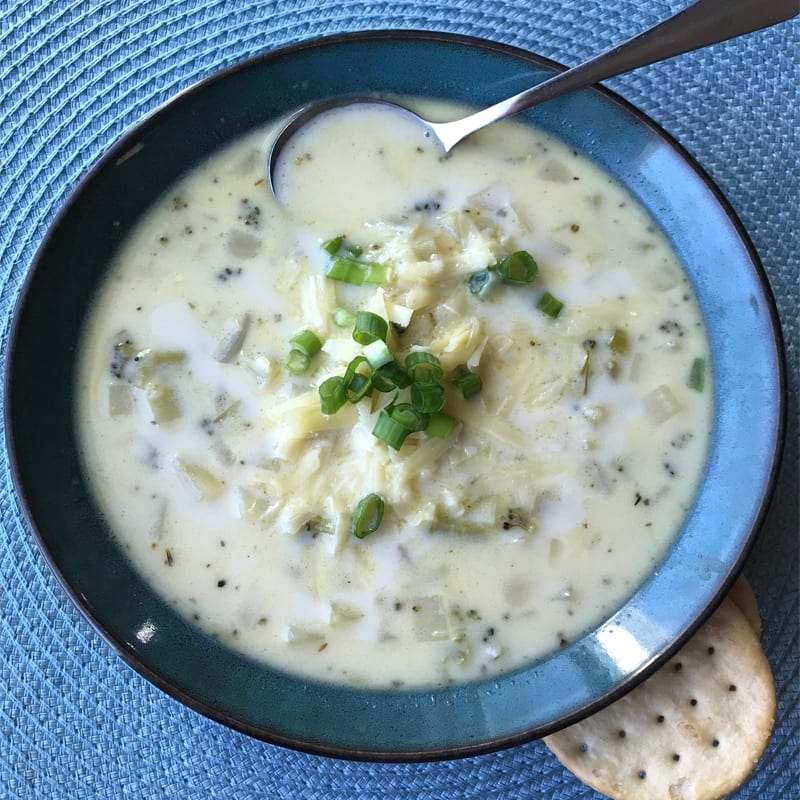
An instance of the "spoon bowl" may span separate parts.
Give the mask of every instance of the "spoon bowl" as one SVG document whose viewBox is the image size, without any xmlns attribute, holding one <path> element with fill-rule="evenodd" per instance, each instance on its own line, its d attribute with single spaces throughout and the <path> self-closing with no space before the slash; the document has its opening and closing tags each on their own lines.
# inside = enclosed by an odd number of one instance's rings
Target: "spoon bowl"
<svg viewBox="0 0 800 800">
<path fill-rule="evenodd" d="M 423 119 L 404 106 L 386 100 L 361 96 L 334 97 L 306 106 L 293 116 L 279 132 L 271 147 L 267 164 L 267 177 L 272 194 L 278 199 L 275 177 L 280 159 L 289 141 L 320 114 L 358 104 L 378 104 L 392 108 L 417 120 L 446 153 L 471 134 L 489 125 L 574 90 L 593 85 L 601 81 L 641 67 L 761 29 L 795 17 L 800 13 L 800 5 L 780 0 L 697 0 L 692 5 L 642 33 L 576 67 L 567 70 L 526 90 L 461 119 L 444 122 L 433 122 Z"/>
</svg>

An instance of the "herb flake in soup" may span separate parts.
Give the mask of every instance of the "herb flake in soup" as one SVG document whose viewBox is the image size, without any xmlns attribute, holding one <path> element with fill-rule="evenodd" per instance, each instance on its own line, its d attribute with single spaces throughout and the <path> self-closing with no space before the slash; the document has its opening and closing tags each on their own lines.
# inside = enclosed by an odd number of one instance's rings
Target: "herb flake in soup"
<svg viewBox="0 0 800 800">
<path fill-rule="evenodd" d="M 78 414 L 86 473 L 110 527 L 136 567 L 165 599 L 216 639 L 290 672 L 352 685 L 416 686 L 468 680 L 518 667 L 575 639 L 617 609 L 651 572 L 679 530 L 704 470 L 712 413 L 709 347 L 698 303 L 674 253 L 643 209 L 609 176 L 559 141 L 519 123 L 506 122 L 481 132 L 444 159 L 429 141 L 384 110 L 348 110 L 324 116 L 301 135 L 284 168 L 281 207 L 271 197 L 262 172 L 270 131 L 254 132 L 210 157 L 159 199 L 124 243 L 93 305 L 81 346 Z M 455 113 L 446 106 L 422 103 L 428 113 Z"/>
</svg>

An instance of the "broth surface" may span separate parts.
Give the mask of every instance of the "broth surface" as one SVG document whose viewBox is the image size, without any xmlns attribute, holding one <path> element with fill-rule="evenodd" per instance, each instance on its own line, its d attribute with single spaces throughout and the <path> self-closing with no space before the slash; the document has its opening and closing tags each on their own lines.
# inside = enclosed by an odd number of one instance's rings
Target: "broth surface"
<svg viewBox="0 0 800 800">
<path fill-rule="evenodd" d="M 573 640 L 611 614 L 651 572 L 678 531 L 704 470 L 712 416 L 708 344 L 693 290 L 667 242 L 643 209 L 609 176 L 558 141 L 521 123 L 502 123 L 483 131 L 443 158 L 421 131 L 384 110 L 335 111 L 304 131 L 285 161 L 278 206 L 262 175 L 270 131 L 256 131 L 210 157 L 159 199 L 125 243 L 94 303 L 82 343 L 77 410 L 86 470 L 108 524 L 139 571 L 166 600 L 216 639 L 287 671 L 334 682 L 389 687 L 459 682 L 519 667 Z M 443 366 L 444 412 L 456 422 L 446 438 L 417 431 L 397 451 L 372 435 L 392 392 L 377 393 L 327 416 L 320 411 L 319 385 L 365 351 L 352 337 L 353 314 L 367 309 L 390 323 L 385 343 L 400 363 L 412 352 L 433 353 Z M 380 529 L 361 540 L 351 534 L 355 508 L 368 492 L 384 497 L 386 510 Z M 539 272 L 528 285 L 510 285 L 497 278 L 502 259 L 521 250 L 533 255 Z M 311 329 L 323 344 L 302 375 L 287 371 L 293 335 Z M 335 259 L 344 256 L 368 281 L 355 286 L 325 276 Z M 482 379 L 481 390 L 466 400 L 452 381 L 463 365 Z M 447 104 L 420 103 L 421 111 L 441 118 L 461 113 Z M 555 317 L 537 307 L 546 291 L 564 306 Z M 322 244 L 344 236 L 333 256 Z"/>
</svg>

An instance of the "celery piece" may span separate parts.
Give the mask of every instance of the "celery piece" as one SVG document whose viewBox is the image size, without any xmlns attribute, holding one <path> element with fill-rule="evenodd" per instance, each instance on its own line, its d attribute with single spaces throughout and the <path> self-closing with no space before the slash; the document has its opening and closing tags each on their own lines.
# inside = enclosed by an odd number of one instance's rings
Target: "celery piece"
<svg viewBox="0 0 800 800">
<path fill-rule="evenodd" d="M 431 532 L 476 535 L 483 535 L 497 530 L 497 520 L 495 519 L 489 524 L 479 519 L 472 519 L 468 517 L 454 517 L 443 512 L 438 508 L 430 527 Z"/>
<path fill-rule="evenodd" d="M 692 389 L 698 392 L 703 392 L 705 383 L 705 359 L 700 357 L 694 359 L 692 363 L 688 380 L 688 386 Z"/>
<path fill-rule="evenodd" d="M 173 421 L 181 417 L 181 409 L 174 391 L 171 387 L 161 384 L 148 383 L 145 388 L 147 399 L 149 403 L 154 422 L 160 425 Z"/>
<path fill-rule="evenodd" d="M 180 470 L 200 496 L 201 500 L 211 500 L 221 495 L 225 488 L 225 482 L 203 467 L 194 463 L 179 459 L 178 466 Z"/>
<path fill-rule="evenodd" d="M 289 626 L 286 637 L 287 643 L 294 645 L 315 645 L 322 646 L 325 642 L 325 637 L 322 633 L 297 626 Z"/>
<path fill-rule="evenodd" d="M 333 626 L 339 626 L 353 623 L 363 617 L 363 613 L 352 607 L 336 601 L 331 601 L 330 606 L 331 613 L 330 616 L 330 624 Z"/>
<path fill-rule="evenodd" d="M 534 533 L 537 529 L 538 525 L 531 511 L 527 509 L 517 508 L 508 508 L 501 522 L 504 530 L 508 530 L 512 528 L 519 528 L 529 533 Z"/>
<path fill-rule="evenodd" d="M 613 331 L 610 337 L 608 343 L 610 349 L 615 353 L 622 355 L 626 354 L 628 352 L 630 344 L 628 334 L 623 330 L 618 328 Z"/>
<path fill-rule="evenodd" d="M 240 352 L 249 329 L 250 323 L 250 315 L 247 312 L 240 317 L 227 320 L 225 333 L 220 341 L 214 356 L 216 360 L 222 363 L 230 363 Z"/>
<path fill-rule="evenodd" d="M 153 350 L 148 348 L 138 352 L 133 358 L 133 382 L 140 387 L 144 387 L 151 382 L 156 372 L 164 366 L 181 364 L 185 361 L 186 355 L 185 351 L 169 350 Z"/>
</svg>

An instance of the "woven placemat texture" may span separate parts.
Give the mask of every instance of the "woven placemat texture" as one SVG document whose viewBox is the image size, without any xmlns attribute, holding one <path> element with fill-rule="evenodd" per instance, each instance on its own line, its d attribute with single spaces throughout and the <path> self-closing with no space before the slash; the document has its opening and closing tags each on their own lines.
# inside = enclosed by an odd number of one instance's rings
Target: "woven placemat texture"
<svg viewBox="0 0 800 800">
<path fill-rule="evenodd" d="M 0 321 L 3 363 L 12 307 L 37 246 L 62 203 L 87 168 L 131 124 L 178 91 L 219 68 L 266 49 L 316 36 L 357 29 L 422 28 L 477 35 L 524 47 L 564 63 L 574 63 L 657 21 L 683 5 L 675 0 L 473 0 L 382 2 L 295 0 L 1 0 L 0 11 Z M 216 798 L 327 798 L 416 798 L 426 800 L 598 798 L 562 769 L 540 742 L 464 761 L 417 765 L 354 764 L 298 754 L 255 741 L 193 713 L 159 691 L 125 665 L 72 606 L 48 570 L 17 510 L 2 448 L 0 468 L 0 799 Z M 777 493 L 764 532 L 746 568 L 764 614 L 764 643 L 776 675 L 780 701 L 775 738 L 754 776 L 735 798 L 798 798 L 800 723 L 798 707 L 798 403 L 799 149 L 798 23 L 791 23 L 611 81 L 610 85 L 668 129 L 704 165 L 730 199 L 756 244 L 776 293 L 785 332 L 790 380 L 789 422 L 786 455 Z"/>
</svg>

